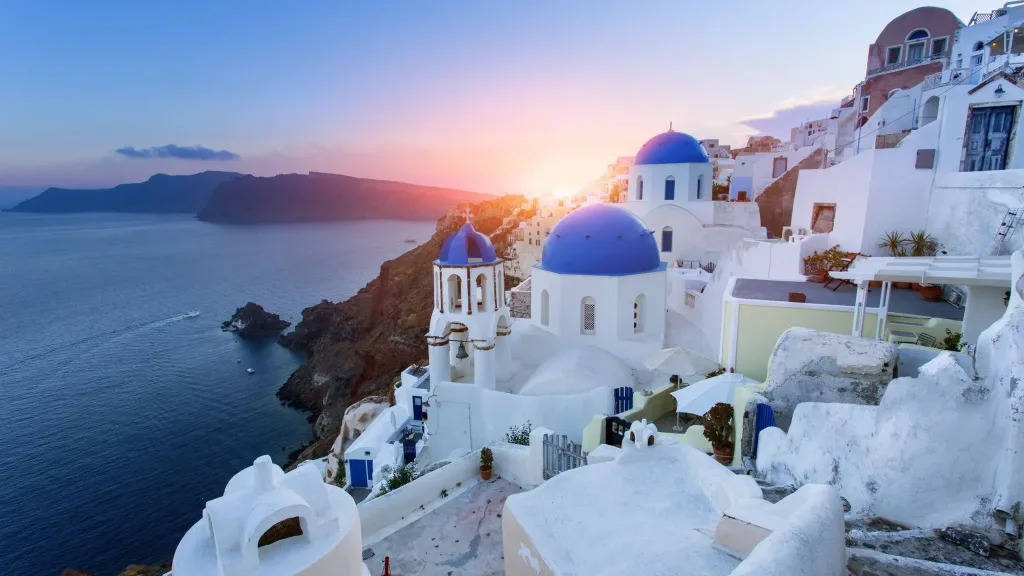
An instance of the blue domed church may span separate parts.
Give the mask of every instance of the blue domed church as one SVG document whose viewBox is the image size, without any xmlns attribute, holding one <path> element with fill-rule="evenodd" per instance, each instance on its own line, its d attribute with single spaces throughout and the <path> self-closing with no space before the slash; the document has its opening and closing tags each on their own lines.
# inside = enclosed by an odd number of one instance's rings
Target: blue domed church
<svg viewBox="0 0 1024 576">
<path fill-rule="evenodd" d="M 696 137 L 670 129 L 647 141 L 636 154 L 629 176 L 625 207 L 638 216 L 652 232 L 661 259 L 669 263 L 714 261 L 719 253 L 730 248 L 745 237 L 765 238 L 757 205 L 753 203 L 713 202 L 713 167 L 705 150 Z"/>
<path fill-rule="evenodd" d="M 563 341 L 595 345 L 625 357 L 641 358 L 653 351 L 661 349 L 665 326 L 666 264 L 662 260 L 654 236 L 641 219 L 625 208 L 611 204 L 595 204 L 573 211 L 555 225 L 544 247 L 541 262 L 532 270 L 531 301 L 531 324 Z"/>
</svg>

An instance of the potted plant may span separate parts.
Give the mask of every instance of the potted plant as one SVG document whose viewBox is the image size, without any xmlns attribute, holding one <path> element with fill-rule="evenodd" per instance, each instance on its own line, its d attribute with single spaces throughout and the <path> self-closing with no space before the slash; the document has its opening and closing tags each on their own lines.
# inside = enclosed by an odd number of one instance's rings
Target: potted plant
<svg viewBox="0 0 1024 576">
<path fill-rule="evenodd" d="M 934 237 L 921 230 L 911 234 L 907 242 L 910 248 L 910 256 L 918 257 L 925 256 L 935 256 L 938 245 Z"/>
<path fill-rule="evenodd" d="M 834 267 L 842 264 L 842 260 L 845 255 L 840 249 L 838 245 L 836 245 L 820 253 L 816 251 L 811 255 L 804 258 L 804 274 L 808 277 L 808 281 L 820 283 L 825 282 L 828 276 L 827 272 Z"/>
<path fill-rule="evenodd" d="M 480 469 L 481 477 L 485 482 L 491 478 L 493 463 L 493 454 L 490 448 L 486 447 L 481 449 L 480 458 Z"/>
<path fill-rule="evenodd" d="M 886 249 L 892 257 L 906 256 L 906 247 L 910 240 L 900 232 L 893 231 L 886 234 L 879 243 L 878 247 Z"/>
<path fill-rule="evenodd" d="M 942 295 L 943 291 L 941 285 L 926 284 L 922 283 L 919 288 L 922 300 L 932 302 L 938 302 L 942 300 Z"/>
<path fill-rule="evenodd" d="M 733 426 L 733 407 L 726 403 L 717 403 L 702 417 L 704 428 L 703 433 L 712 445 L 715 459 L 725 465 L 731 464 L 734 455 Z"/>
</svg>

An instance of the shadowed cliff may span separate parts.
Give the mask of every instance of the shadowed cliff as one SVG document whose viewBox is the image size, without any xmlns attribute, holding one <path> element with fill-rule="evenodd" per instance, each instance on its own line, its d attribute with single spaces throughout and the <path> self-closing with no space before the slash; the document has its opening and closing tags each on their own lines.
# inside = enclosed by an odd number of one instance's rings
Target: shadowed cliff
<svg viewBox="0 0 1024 576">
<path fill-rule="evenodd" d="M 38 195 L 18 203 L 9 211 L 16 212 L 59 213 L 94 212 L 148 213 L 196 213 L 207 203 L 213 191 L 219 185 L 242 175 L 234 172 L 208 171 L 192 175 L 176 176 L 157 174 L 142 183 L 123 184 L 107 189 L 78 189 L 48 188 Z"/>
<path fill-rule="evenodd" d="M 765 189 L 755 200 L 759 207 L 761 218 L 761 225 L 767 229 L 769 233 L 781 239 L 782 227 L 791 225 L 793 206 L 799 171 L 803 169 L 816 169 L 821 166 L 823 157 L 823 150 L 818 149 L 791 169 Z"/>
<path fill-rule="evenodd" d="M 293 373 L 277 393 L 288 404 L 311 412 L 316 419 L 314 429 L 316 440 L 298 456 L 299 461 L 325 455 L 339 431 L 342 417 L 347 406 L 369 395 L 386 395 L 389 386 L 399 379 L 400 371 L 417 362 L 425 363 L 427 355 L 426 336 L 433 305 L 432 263 L 439 255 L 442 241 L 466 222 L 462 213 L 467 205 L 459 205 L 439 220 L 435 233 L 427 242 L 382 265 L 380 275 L 342 304 L 325 301 L 305 309 L 294 331 L 280 337 L 280 344 L 307 355 L 308 360 Z M 511 233 L 528 214 L 524 210 L 513 216 L 513 212 L 524 203 L 522 196 L 507 196 L 472 204 L 473 225 L 478 230 L 491 236 L 499 256 L 509 244 Z"/>
</svg>

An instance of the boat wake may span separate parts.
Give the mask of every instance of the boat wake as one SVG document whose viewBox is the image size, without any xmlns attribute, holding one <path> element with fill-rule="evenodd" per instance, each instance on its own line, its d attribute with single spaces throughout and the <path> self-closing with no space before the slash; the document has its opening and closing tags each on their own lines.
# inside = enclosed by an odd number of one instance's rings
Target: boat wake
<svg viewBox="0 0 1024 576">
<path fill-rule="evenodd" d="M 108 338 L 101 346 L 118 341 L 128 336 L 163 326 L 200 315 L 198 311 L 193 310 L 188 313 L 158 320 L 133 324 L 105 332 L 87 336 L 68 342 L 49 347 L 45 346 L 27 350 L 26 355 L 15 359 L 5 365 L 10 367 L 19 366 L 31 361 L 47 357 L 53 354 L 65 351 L 93 342 Z"/>
</svg>

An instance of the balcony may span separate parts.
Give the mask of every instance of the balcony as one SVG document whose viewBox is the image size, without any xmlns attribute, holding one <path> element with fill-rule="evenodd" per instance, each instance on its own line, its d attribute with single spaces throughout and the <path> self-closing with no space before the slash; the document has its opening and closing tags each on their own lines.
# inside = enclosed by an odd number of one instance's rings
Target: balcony
<svg viewBox="0 0 1024 576">
<path fill-rule="evenodd" d="M 891 64 L 881 67 L 869 70 L 867 76 L 868 78 L 888 73 L 918 66 L 938 61 L 944 61 L 944 54 L 935 54 L 933 55 L 897 63 Z"/>
</svg>

